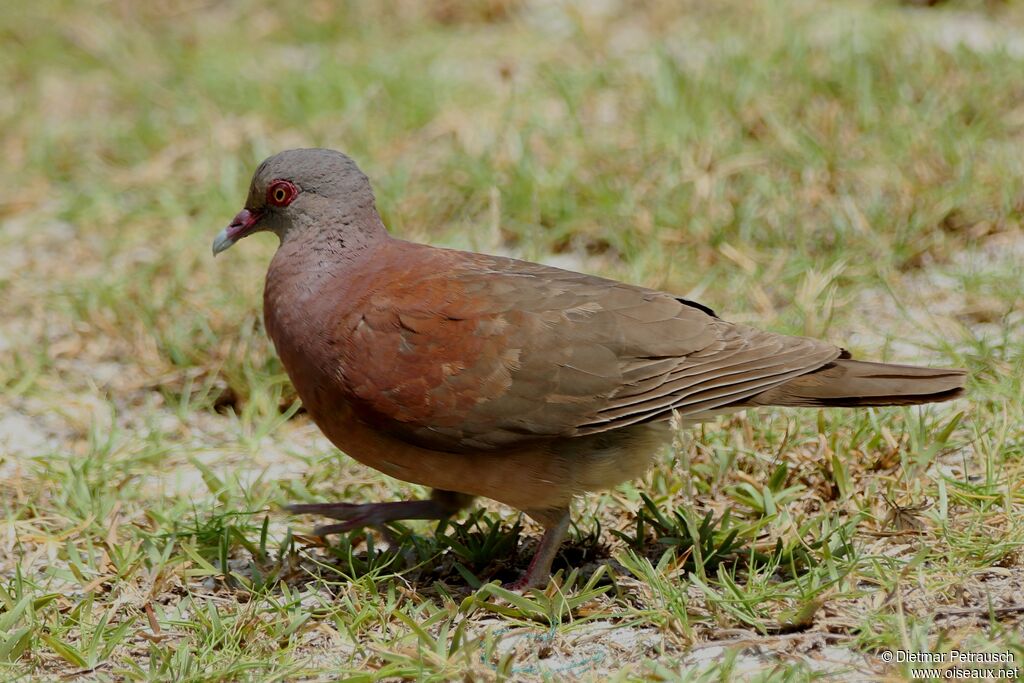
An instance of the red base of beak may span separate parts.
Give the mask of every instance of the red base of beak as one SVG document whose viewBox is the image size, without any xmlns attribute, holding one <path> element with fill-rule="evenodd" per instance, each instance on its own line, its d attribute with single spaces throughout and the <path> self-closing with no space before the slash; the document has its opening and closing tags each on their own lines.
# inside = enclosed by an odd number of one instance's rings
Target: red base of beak
<svg viewBox="0 0 1024 683">
<path fill-rule="evenodd" d="M 212 248 L 214 255 L 226 250 L 239 240 L 251 232 L 262 216 L 261 213 L 243 209 L 233 219 L 231 223 L 218 234 L 213 243 Z"/>
</svg>

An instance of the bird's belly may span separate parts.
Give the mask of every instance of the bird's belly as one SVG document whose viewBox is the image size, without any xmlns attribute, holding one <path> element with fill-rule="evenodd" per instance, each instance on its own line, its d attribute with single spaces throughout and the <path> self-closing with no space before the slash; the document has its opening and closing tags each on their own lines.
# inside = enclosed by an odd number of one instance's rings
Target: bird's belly
<svg viewBox="0 0 1024 683">
<path fill-rule="evenodd" d="M 619 484 L 642 476 L 649 468 L 655 455 L 672 438 L 668 421 L 664 420 L 646 424 L 629 426 L 587 436 L 555 441 L 555 456 L 573 464 L 574 486 L 579 493 L 611 488 Z"/>
<path fill-rule="evenodd" d="M 430 487 L 489 498 L 521 510 L 567 507 L 573 497 L 589 491 L 608 488 L 641 475 L 647 468 L 653 455 L 668 433 L 664 426 L 629 427 L 605 434 L 533 442 L 522 447 L 492 452 L 455 453 L 425 449 L 400 440 L 358 421 L 348 406 L 339 408 L 336 403 L 328 415 L 309 412 L 324 433 L 338 448 L 359 462 L 398 479 Z"/>
</svg>

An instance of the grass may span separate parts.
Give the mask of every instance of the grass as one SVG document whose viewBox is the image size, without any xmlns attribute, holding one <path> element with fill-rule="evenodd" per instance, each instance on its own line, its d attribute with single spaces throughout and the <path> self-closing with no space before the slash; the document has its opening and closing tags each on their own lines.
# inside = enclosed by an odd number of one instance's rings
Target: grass
<svg viewBox="0 0 1024 683">
<path fill-rule="evenodd" d="M 414 2 L 40 2 L 17 2 L 2 18 L 0 136 L 0 504 L 0 678 L 110 680 L 523 680 L 815 679 L 827 675 L 911 676 L 910 665 L 882 662 L 885 650 L 1008 652 L 1024 662 L 1020 601 L 1024 531 L 1023 317 L 1024 95 L 1021 8 L 1009 3 L 959 2 L 925 10 L 888 2 L 648 3 Z M 274 150 L 314 144 L 344 149 L 372 176 L 385 222 L 403 237 L 542 260 L 672 291 L 702 301 L 730 319 L 830 339 L 865 357 L 961 366 L 971 369 L 970 399 L 920 409 L 759 411 L 681 433 L 644 479 L 580 501 L 557 581 L 544 591 L 517 597 L 488 582 L 512 578 L 525 566 L 538 530 L 495 504 L 449 523 L 395 525 L 392 542 L 358 531 L 324 545 L 280 506 L 301 500 L 384 500 L 423 495 L 419 488 L 379 476 L 337 453 L 305 418 L 262 330 L 258 303 L 272 240 L 256 237 L 213 262 L 210 239 L 239 208 L 254 164 Z"/>
</svg>

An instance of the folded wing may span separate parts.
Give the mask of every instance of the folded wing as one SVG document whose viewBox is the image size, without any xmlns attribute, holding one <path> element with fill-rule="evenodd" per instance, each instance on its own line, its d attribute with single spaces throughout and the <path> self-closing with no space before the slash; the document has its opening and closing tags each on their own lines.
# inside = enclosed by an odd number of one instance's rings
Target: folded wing
<svg viewBox="0 0 1024 683">
<path fill-rule="evenodd" d="M 685 418 L 699 419 L 818 368 L 842 355 L 836 346 L 812 339 L 780 335 L 722 321 L 702 306 L 656 291 L 522 261 L 431 249 L 431 259 L 408 259 L 418 266 L 379 273 L 340 330 L 346 352 L 343 371 L 354 402 L 363 418 L 415 444 L 437 449 L 457 451 L 501 449 L 534 439 L 584 435 L 669 417 L 675 411 Z"/>
</svg>

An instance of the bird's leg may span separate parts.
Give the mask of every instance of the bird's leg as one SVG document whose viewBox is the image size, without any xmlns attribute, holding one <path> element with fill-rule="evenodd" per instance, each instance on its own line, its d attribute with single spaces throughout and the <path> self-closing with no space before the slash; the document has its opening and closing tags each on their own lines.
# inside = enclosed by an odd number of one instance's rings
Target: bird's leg
<svg viewBox="0 0 1024 683">
<path fill-rule="evenodd" d="M 567 508 L 560 509 L 536 510 L 524 511 L 530 516 L 545 526 L 545 530 L 538 547 L 525 573 L 515 582 L 506 586 L 510 590 L 518 592 L 545 585 L 550 578 L 552 563 L 563 541 L 568 529 L 570 521 L 570 514 Z"/>
<path fill-rule="evenodd" d="M 470 504 L 474 497 L 468 495 L 434 488 L 429 499 L 424 500 L 361 504 L 337 503 L 294 504 L 286 507 L 288 511 L 298 514 L 317 514 L 342 521 L 342 523 L 315 527 L 314 534 L 323 536 L 334 533 L 342 533 L 366 526 L 380 527 L 387 522 L 401 520 L 439 520 L 449 517 Z"/>
</svg>

